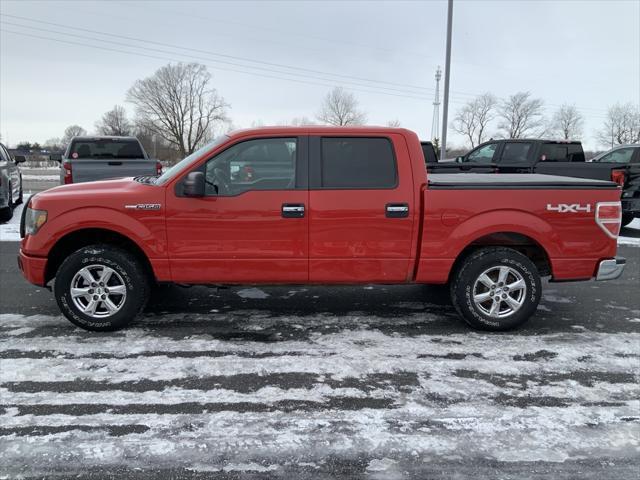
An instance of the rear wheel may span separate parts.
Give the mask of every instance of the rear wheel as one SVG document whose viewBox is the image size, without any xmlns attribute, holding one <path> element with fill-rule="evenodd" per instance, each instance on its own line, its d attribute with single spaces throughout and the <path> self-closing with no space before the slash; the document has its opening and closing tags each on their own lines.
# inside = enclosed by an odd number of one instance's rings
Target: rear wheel
<svg viewBox="0 0 640 480">
<path fill-rule="evenodd" d="M 468 256 L 456 270 L 451 285 L 451 295 L 454 306 L 458 312 L 469 325 L 475 328 L 496 331 L 512 329 L 524 323 L 536 310 L 541 297 L 541 280 L 538 272 L 532 261 L 522 254 L 512 249 L 500 247 L 493 247 L 479 250 Z"/>
<path fill-rule="evenodd" d="M 74 324 L 87 330 L 96 331 L 111 331 L 126 327 L 144 308 L 149 295 L 149 282 L 144 269 L 137 258 L 124 250 L 108 245 L 93 245 L 81 249 L 70 255 L 62 264 L 57 272 L 54 289 L 56 300 L 63 314 Z"/>
</svg>

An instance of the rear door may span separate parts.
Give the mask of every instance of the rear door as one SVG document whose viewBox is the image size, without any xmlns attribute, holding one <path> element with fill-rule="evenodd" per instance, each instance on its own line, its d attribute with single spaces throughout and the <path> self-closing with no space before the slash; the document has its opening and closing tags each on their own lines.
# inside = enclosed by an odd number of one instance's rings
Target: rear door
<svg viewBox="0 0 640 480">
<path fill-rule="evenodd" d="M 393 283 L 406 282 L 409 274 L 409 262 L 416 209 L 413 193 L 413 179 L 409 154 L 404 137 L 391 134 L 387 136 L 322 136 L 310 138 L 309 245 L 309 277 L 311 282 L 354 283 L 370 282 Z"/>
</svg>

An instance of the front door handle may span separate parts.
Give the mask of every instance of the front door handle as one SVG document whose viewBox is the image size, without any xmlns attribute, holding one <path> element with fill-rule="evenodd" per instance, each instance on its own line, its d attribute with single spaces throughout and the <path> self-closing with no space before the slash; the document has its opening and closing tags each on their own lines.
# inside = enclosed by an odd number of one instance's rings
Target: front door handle
<svg viewBox="0 0 640 480">
<path fill-rule="evenodd" d="M 407 203 L 390 203 L 385 206 L 385 214 L 387 218 L 407 218 L 409 215 L 409 207 Z"/>
<path fill-rule="evenodd" d="M 303 218 L 305 214 L 305 204 L 282 204 L 282 218 Z"/>
</svg>

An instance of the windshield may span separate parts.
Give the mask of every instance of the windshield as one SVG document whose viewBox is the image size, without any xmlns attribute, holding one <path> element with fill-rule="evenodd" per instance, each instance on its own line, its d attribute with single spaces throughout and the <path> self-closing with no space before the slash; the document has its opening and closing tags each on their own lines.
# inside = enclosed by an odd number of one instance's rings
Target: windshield
<svg viewBox="0 0 640 480">
<path fill-rule="evenodd" d="M 211 142 L 205 145 L 180 161 L 164 172 L 161 176 L 156 179 L 155 184 L 158 185 L 162 185 L 172 178 L 184 168 L 202 155 L 206 151 L 220 144 L 229 139 L 228 135 L 223 135 L 218 137 Z"/>
<path fill-rule="evenodd" d="M 144 153 L 138 141 L 131 139 L 84 139 L 80 140 L 74 140 L 71 145 L 68 158 L 75 159 L 144 159 Z"/>
</svg>

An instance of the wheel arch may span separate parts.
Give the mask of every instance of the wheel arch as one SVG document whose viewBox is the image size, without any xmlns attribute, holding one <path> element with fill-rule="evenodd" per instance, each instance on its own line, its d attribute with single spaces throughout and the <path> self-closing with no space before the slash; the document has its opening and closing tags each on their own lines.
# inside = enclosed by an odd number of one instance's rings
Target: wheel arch
<svg viewBox="0 0 640 480">
<path fill-rule="evenodd" d="M 497 231 L 481 235 L 466 244 L 457 256 L 449 273 L 449 281 L 467 257 L 482 248 L 495 247 L 501 247 L 510 248 L 521 253 L 530 259 L 534 263 L 541 277 L 547 276 L 552 274 L 552 265 L 548 253 L 541 243 L 529 235 L 520 232 L 508 230 L 509 231 Z"/>
<path fill-rule="evenodd" d="M 134 241 L 130 238 L 114 230 L 103 228 L 81 228 L 67 233 L 56 241 L 49 253 L 45 273 L 45 284 L 55 277 L 60 266 L 67 257 L 72 253 L 86 246 L 98 244 L 106 244 L 122 248 L 135 256 L 140 262 L 149 278 L 155 280 L 155 274 L 149 258 L 142 248 Z"/>
</svg>

